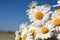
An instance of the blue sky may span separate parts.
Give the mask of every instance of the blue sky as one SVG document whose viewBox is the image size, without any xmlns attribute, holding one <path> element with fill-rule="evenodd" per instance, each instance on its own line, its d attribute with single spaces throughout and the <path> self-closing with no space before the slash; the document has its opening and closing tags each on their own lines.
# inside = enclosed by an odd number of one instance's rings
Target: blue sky
<svg viewBox="0 0 60 40">
<path fill-rule="evenodd" d="M 0 0 L 0 30 L 5 31 L 10 31 L 8 30 L 14 31 L 18 30 L 19 26 L 21 23 L 25 23 L 25 22 L 29 23 L 29 21 L 26 11 L 28 8 L 28 4 L 33 1 L 35 1 L 33 0 Z M 38 6 L 39 5 L 47 4 L 54 5 L 57 3 L 57 0 L 35 0 L 36 1 L 38 2 Z M 57 9 L 58 8 L 59 8 L 58 6 L 57 8 L 50 8 L 53 10 Z"/>
</svg>

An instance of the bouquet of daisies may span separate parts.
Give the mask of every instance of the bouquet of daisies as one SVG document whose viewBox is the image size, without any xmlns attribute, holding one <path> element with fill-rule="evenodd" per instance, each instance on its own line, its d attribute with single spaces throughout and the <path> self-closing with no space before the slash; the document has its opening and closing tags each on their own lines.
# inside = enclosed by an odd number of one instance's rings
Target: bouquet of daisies
<svg viewBox="0 0 60 40">
<path fill-rule="evenodd" d="M 37 3 L 38 2 L 32 2 L 33 3 L 30 3 L 28 11 L 27 9 L 27 14 L 30 20 L 31 24 L 28 25 L 27 23 L 24 23 L 20 25 L 19 31 L 16 31 L 15 34 L 16 35 L 15 40 L 45 40 L 50 38 L 54 38 L 53 37 L 58 39 L 55 40 L 59 39 L 57 40 L 60 40 L 60 9 L 56 9 L 55 11 L 51 11 L 51 6 L 47 4 L 38 6 Z"/>
</svg>

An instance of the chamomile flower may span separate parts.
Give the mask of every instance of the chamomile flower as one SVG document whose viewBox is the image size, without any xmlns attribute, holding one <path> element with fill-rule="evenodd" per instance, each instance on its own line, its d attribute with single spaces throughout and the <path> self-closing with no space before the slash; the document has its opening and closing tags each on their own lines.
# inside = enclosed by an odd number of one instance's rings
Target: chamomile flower
<svg viewBox="0 0 60 40">
<path fill-rule="evenodd" d="M 32 3 L 30 3 L 29 7 L 30 9 L 34 9 L 36 7 L 37 3 L 36 1 L 32 1 Z"/>
<path fill-rule="evenodd" d="M 29 28 L 29 32 L 31 36 L 35 37 L 37 32 L 36 28 L 33 26 Z"/>
<path fill-rule="evenodd" d="M 60 32 L 60 12 L 58 11 L 56 11 L 56 13 L 52 15 L 52 23 L 56 29 L 57 32 Z"/>
<path fill-rule="evenodd" d="M 38 6 L 33 10 L 32 11 L 29 15 L 29 17 L 30 21 L 35 23 L 37 25 L 44 24 L 44 22 L 48 21 L 50 16 L 49 9 L 50 11 L 50 6 L 44 5 L 40 6 Z M 44 9 L 43 10 L 43 8 L 44 8 Z"/>
<path fill-rule="evenodd" d="M 38 33 L 37 36 L 38 37 L 41 39 L 46 39 L 52 37 L 53 33 L 52 32 L 54 29 L 52 24 L 46 23 L 46 25 L 45 25 L 40 28 Z"/>
<path fill-rule="evenodd" d="M 21 34 L 22 40 L 26 40 L 27 38 L 27 29 L 26 29 L 22 31 L 22 36 Z"/>
<path fill-rule="evenodd" d="M 37 2 L 33 1 L 32 0 L 32 4 L 31 2 L 29 6 L 28 4 L 29 8 L 26 12 L 28 13 L 28 16 L 32 11 L 33 10 L 34 10 L 37 5 Z"/>
<path fill-rule="evenodd" d="M 21 35 L 22 40 L 26 40 L 27 36 L 28 29 L 27 25 L 28 27 L 27 23 L 24 23 L 20 25 L 20 30 L 18 31 L 22 34 Z"/>
<path fill-rule="evenodd" d="M 18 39 L 22 40 L 19 38 L 21 38 L 18 31 L 16 31 L 15 34 L 16 35 L 15 40 L 20 40 Z"/>
<path fill-rule="evenodd" d="M 26 40 L 27 38 L 27 34 L 25 33 L 21 36 L 23 36 L 22 39 L 22 40 Z"/>
<path fill-rule="evenodd" d="M 28 24 L 26 23 L 22 23 L 20 26 L 19 31 L 21 32 L 26 29 L 27 29 Z"/>
</svg>

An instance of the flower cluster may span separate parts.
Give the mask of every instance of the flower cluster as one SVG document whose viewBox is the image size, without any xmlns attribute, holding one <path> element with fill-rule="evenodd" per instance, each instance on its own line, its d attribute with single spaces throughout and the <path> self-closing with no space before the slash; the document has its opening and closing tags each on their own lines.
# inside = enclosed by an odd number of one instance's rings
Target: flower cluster
<svg viewBox="0 0 60 40">
<path fill-rule="evenodd" d="M 27 23 L 24 23 L 20 25 L 19 31 L 16 31 L 15 35 L 16 34 L 15 40 L 41 40 L 39 39 L 43 40 L 54 37 L 58 39 L 59 40 L 60 40 L 60 9 L 56 9 L 55 11 L 51 11 L 51 6 L 47 4 L 38 6 L 37 3 L 38 2 L 33 2 L 29 5 L 29 9 L 27 10 L 27 14 L 30 20 L 31 24 L 28 25 Z"/>
</svg>

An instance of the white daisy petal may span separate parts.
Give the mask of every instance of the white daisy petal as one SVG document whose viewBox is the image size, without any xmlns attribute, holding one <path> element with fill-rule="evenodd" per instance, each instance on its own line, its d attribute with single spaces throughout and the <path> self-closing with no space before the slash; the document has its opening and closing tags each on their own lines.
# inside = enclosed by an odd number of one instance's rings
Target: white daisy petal
<svg viewBox="0 0 60 40">
<path fill-rule="evenodd" d="M 28 36 L 26 40 L 33 40 L 33 37 L 32 36 Z"/>
</svg>

